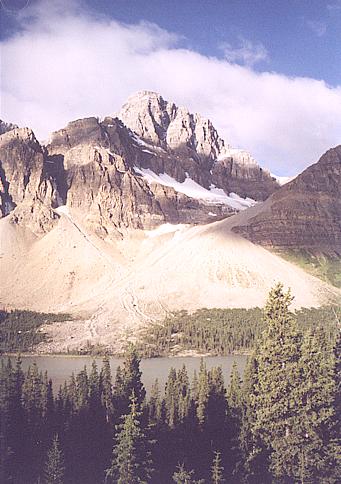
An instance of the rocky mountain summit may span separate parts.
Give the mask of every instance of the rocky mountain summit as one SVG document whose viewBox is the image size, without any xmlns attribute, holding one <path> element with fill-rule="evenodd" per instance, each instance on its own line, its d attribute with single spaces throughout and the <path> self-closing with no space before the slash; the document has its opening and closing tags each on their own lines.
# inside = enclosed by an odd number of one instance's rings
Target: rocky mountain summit
<svg viewBox="0 0 341 484">
<path fill-rule="evenodd" d="M 193 180 L 206 188 L 213 186 L 221 188 L 228 194 L 233 192 L 244 198 L 249 197 L 255 200 L 264 200 L 279 187 L 277 182 L 271 177 L 270 173 L 260 167 L 248 152 L 241 150 L 233 149 L 220 138 L 211 121 L 197 114 L 192 114 L 185 108 L 166 101 L 159 94 L 149 91 L 141 91 L 130 97 L 117 116 L 144 142 L 157 147 L 169 155 L 166 160 L 161 157 L 149 160 L 149 166 L 157 173 L 166 173 L 181 183 L 186 179 L 186 173 Z"/>
<path fill-rule="evenodd" d="M 309 167 L 293 180 L 282 187 L 267 200 L 257 215 L 249 219 L 247 223 L 236 226 L 233 230 L 256 243 L 268 247 L 273 247 L 281 249 L 306 249 L 314 253 L 324 253 L 341 255 L 341 145 L 327 151 L 316 164 Z"/>
<path fill-rule="evenodd" d="M 340 290 L 314 277 L 288 261 L 262 247 L 305 247 L 341 253 L 340 225 L 341 147 L 328 151 L 318 163 L 281 188 L 272 176 L 258 165 L 249 153 L 233 148 L 221 139 L 211 122 L 165 101 L 156 93 L 142 92 L 130 98 L 117 117 L 107 117 L 103 120 L 93 117 L 73 121 L 53 134 L 46 146 L 39 143 L 32 130 L 2 123 L 0 140 L 0 303 L 9 308 L 22 308 L 45 312 L 64 312 L 72 315 L 73 320 L 48 326 L 49 342 L 41 351 L 84 350 L 90 343 L 120 352 L 128 339 L 135 340 L 139 329 L 185 307 L 190 311 L 203 307 L 252 307 L 263 304 L 270 288 L 279 276 L 287 287 L 292 288 L 297 306 L 314 307 L 340 299 Z"/>
<path fill-rule="evenodd" d="M 2 123 L 1 128 L 4 133 L 0 135 L 1 211 L 2 216 L 10 215 L 13 221 L 28 226 L 36 233 L 49 231 L 59 217 L 57 208 L 63 206 L 81 217 L 87 227 L 102 237 L 119 235 L 128 228 L 150 229 L 164 223 L 180 223 L 199 224 L 221 219 L 264 199 L 278 188 L 278 183 L 245 152 L 231 149 L 220 137 L 210 121 L 167 102 L 156 93 L 143 91 L 130 98 L 117 117 L 107 117 L 103 120 L 93 117 L 70 122 L 65 128 L 53 133 L 48 146 L 41 146 L 31 131 Z"/>
</svg>

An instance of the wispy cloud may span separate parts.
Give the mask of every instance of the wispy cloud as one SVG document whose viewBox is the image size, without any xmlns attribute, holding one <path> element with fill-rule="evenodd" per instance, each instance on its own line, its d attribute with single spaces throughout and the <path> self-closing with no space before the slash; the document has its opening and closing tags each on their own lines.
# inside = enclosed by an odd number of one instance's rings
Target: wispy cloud
<svg viewBox="0 0 341 484">
<path fill-rule="evenodd" d="M 322 37 L 326 32 L 327 30 L 327 26 L 326 22 L 320 21 L 318 21 L 308 20 L 307 23 L 310 28 L 318 37 Z"/>
<path fill-rule="evenodd" d="M 229 43 L 225 42 L 220 45 L 221 50 L 223 51 L 225 59 L 230 62 L 248 66 L 252 67 L 257 63 L 269 60 L 269 55 L 267 50 L 263 44 L 259 43 L 254 43 L 240 36 L 238 40 L 238 45 L 233 45 Z"/>
<path fill-rule="evenodd" d="M 227 60 L 207 57 L 192 50 L 178 48 L 178 36 L 149 23 L 127 25 L 78 9 L 75 3 L 54 1 L 48 9 L 49 0 L 44 0 L 34 9 L 26 10 L 21 19 L 21 31 L 0 44 L 2 57 L 1 96 L 1 118 L 25 126 L 31 126 L 41 139 L 45 139 L 50 131 L 62 127 L 71 120 L 91 115 L 102 116 L 113 114 L 118 111 L 129 95 L 138 90 L 145 89 L 159 91 L 163 97 L 209 117 L 228 143 L 250 150 L 254 156 L 273 172 L 282 175 L 293 175 L 315 161 L 326 149 L 341 142 L 341 87 L 333 88 L 320 81 L 307 78 L 294 78 L 270 72 L 257 72 L 251 67 L 252 62 L 242 66 Z M 260 53 L 257 58 L 267 55 Z"/>
</svg>

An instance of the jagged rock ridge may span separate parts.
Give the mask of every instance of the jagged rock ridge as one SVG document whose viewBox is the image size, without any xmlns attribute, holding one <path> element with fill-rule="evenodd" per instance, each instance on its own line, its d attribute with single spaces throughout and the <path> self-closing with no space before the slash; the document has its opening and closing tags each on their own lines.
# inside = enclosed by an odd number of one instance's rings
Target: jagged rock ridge
<svg viewBox="0 0 341 484">
<path fill-rule="evenodd" d="M 279 187 L 267 172 L 263 171 L 247 153 L 231 149 L 220 137 L 210 121 L 167 102 L 156 93 L 142 92 L 130 98 L 120 113 L 120 119 L 108 117 L 101 121 L 94 117 L 74 121 L 53 134 L 47 148 L 40 145 L 31 130 L 25 129 L 21 130 L 12 125 L 1 124 L 5 133 L 0 136 L 1 215 L 6 216 L 10 213 L 12 220 L 28 226 L 36 233 L 49 231 L 59 216 L 55 209 L 63 204 L 85 219 L 85 225 L 102 237 L 119 234 L 126 228 L 148 229 L 164 223 L 205 223 L 220 219 L 254 203 L 249 199 L 262 200 Z M 237 194 L 229 197 L 230 192 Z"/>
<path fill-rule="evenodd" d="M 222 189 L 227 193 L 234 192 L 243 197 L 248 197 L 258 200 L 264 200 L 279 187 L 268 171 L 262 169 L 248 153 L 242 150 L 233 149 L 221 139 L 210 120 L 204 118 L 197 114 L 192 114 L 185 108 L 166 101 L 159 94 L 149 91 L 141 91 L 130 97 L 117 116 L 144 142 L 162 149 L 170 155 L 170 159 L 165 160 L 161 157 L 149 160 L 149 167 L 156 173 L 167 173 L 181 183 L 186 179 L 186 173 L 196 182 L 207 188 L 213 185 Z"/>
</svg>

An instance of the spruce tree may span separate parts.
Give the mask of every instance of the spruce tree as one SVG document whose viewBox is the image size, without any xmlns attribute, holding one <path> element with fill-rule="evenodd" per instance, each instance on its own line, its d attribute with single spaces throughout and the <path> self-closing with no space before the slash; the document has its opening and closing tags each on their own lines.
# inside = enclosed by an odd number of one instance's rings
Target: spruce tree
<svg viewBox="0 0 341 484">
<path fill-rule="evenodd" d="M 151 475 L 152 469 L 147 438 L 141 427 L 141 413 L 138 408 L 138 403 L 133 391 L 130 407 L 130 413 L 123 417 L 123 423 L 119 426 L 119 430 L 113 451 L 113 459 L 110 467 L 106 472 L 106 483 L 119 484 L 141 484 L 148 483 Z"/>
<path fill-rule="evenodd" d="M 138 405 L 141 405 L 144 401 L 146 393 L 144 386 L 141 380 L 142 373 L 140 369 L 140 359 L 136 347 L 133 345 L 129 345 L 125 352 L 125 357 L 123 367 L 120 371 L 120 374 L 116 373 L 116 377 L 120 377 L 121 381 L 115 382 L 122 388 L 118 388 L 119 392 L 119 396 L 122 406 L 122 414 L 125 414 L 129 412 L 129 402 L 133 391 Z"/>
<path fill-rule="evenodd" d="M 178 411 L 177 379 L 176 369 L 172 368 L 171 367 L 168 377 L 165 388 L 165 405 L 166 419 L 168 424 L 170 428 L 175 428 L 177 423 Z"/>
<path fill-rule="evenodd" d="M 197 405 L 197 417 L 200 425 L 203 426 L 207 419 L 207 406 L 209 398 L 209 377 L 207 369 L 203 359 L 201 359 L 199 372 L 198 377 L 197 395 L 197 399 L 196 403 Z"/>
<path fill-rule="evenodd" d="M 235 473 L 240 476 L 241 482 L 256 483 L 260 481 L 264 471 L 262 458 L 257 457 L 263 457 L 256 452 L 262 446 L 254 440 L 256 437 L 253 432 L 255 419 L 255 414 L 252 401 L 252 397 L 255 393 L 255 387 L 257 380 L 257 363 L 255 353 L 248 357 L 243 376 L 241 399 L 241 406 L 242 410 L 241 417 L 241 423 L 239 439 L 239 443 L 241 454 L 241 460 L 235 469 Z"/>
<path fill-rule="evenodd" d="M 55 435 L 50 450 L 48 451 L 46 464 L 45 469 L 45 484 L 63 484 L 64 480 L 64 471 L 65 471 L 63 454 L 60 448 L 59 440 L 57 435 Z"/>
<path fill-rule="evenodd" d="M 193 470 L 189 471 L 186 469 L 184 463 L 178 465 L 177 469 L 174 473 L 172 477 L 173 481 L 177 484 L 192 484 L 194 483 L 193 476 L 194 472 Z"/>
<path fill-rule="evenodd" d="M 334 356 L 322 330 L 316 329 L 314 335 L 310 330 L 305 334 L 302 346 L 302 355 L 300 360 L 301 380 L 299 391 L 300 395 L 301 411 L 296 425 L 300 431 L 300 445 L 298 453 L 295 473 L 297 478 L 305 482 L 333 482 L 333 472 L 337 465 L 334 459 L 334 444 L 333 440 L 334 412 L 335 383 L 334 376 Z"/>
<path fill-rule="evenodd" d="M 162 403 L 158 380 L 157 378 L 152 386 L 150 398 L 148 404 L 148 419 L 150 424 L 156 425 L 160 423 L 162 419 Z"/>
<path fill-rule="evenodd" d="M 261 447 L 255 448 L 251 451 L 259 458 L 263 459 L 263 467 L 267 469 L 267 458 L 269 457 L 270 470 L 276 479 L 292 479 L 299 442 L 297 419 L 299 411 L 299 397 L 298 392 L 301 382 L 299 365 L 301 341 L 296 322 L 288 310 L 292 299 L 290 292 L 284 293 L 282 284 L 278 284 L 270 291 L 267 303 L 265 307 L 265 323 L 266 327 L 262 335 L 257 356 L 257 380 L 251 402 L 255 409 L 255 420 L 253 424 L 253 431 L 256 443 L 262 442 Z M 265 483 L 268 478 L 264 472 L 263 480 Z"/>
<path fill-rule="evenodd" d="M 221 464 L 221 456 L 220 452 L 215 452 L 213 462 L 211 469 L 211 478 L 212 484 L 217 484 L 225 482 L 225 480 L 223 476 L 224 470 L 224 469 Z"/>
<path fill-rule="evenodd" d="M 240 446 L 240 436 L 242 421 L 242 397 L 241 380 L 236 361 L 234 361 L 231 373 L 230 382 L 227 393 L 227 425 L 228 429 L 229 465 L 233 474 L 237 474 L 242 458 L 242 454 Z"/>
<path fill-rule="evenodd" d="M 114 412 L 113 400 L 112 381 L 111 371 L 109 358 L 106 355 L 103 360 L 103 365 L 101 371 L 102 390 L 102 394 L 101 398 L 102 400 L 102 404 L 105 409 L 105 416 L 107 423 L 111 422 Z"/>
</svg>

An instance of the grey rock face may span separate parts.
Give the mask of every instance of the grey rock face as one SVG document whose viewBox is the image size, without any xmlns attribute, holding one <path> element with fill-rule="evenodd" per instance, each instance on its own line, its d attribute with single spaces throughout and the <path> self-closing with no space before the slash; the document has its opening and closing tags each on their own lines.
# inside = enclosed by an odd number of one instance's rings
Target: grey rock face
<svg viewBox="0 0 341 484">
<path fill-rule="evenodd" d="M 148 91 L 142 91 L 130 97 L 117 116 L 124 122 L 124 124 L 140 137 L 143 141 L 173 152 L 187 156 L 191 156 L 195 159 L 206 158 L 216 159 L 225 147 L 224 141 L 220 139 L 217 132 L 210 121 L 196 114 L 190 114 L 186 108 L 182 107 L 178 107 L 173 103 L 165 101 L 159 94 Z"/>
<path fill-rule="evenodd" d="M 53 199 L 56 194 L 56 188 L 53 180 L 47 176 L 44 166 L 44 153 L 42 148 L 31 130 L 27 128 L 16 128 L 6 132 L 0 136 L 0 196 L 1 200 L 0 211 L 2 216 L 10 215 L 11 219 L 16 222 L 24 220 L 26 225 L 30 227 L 36 233 L 47 231 L 51 228 L 56 217 L 52 210 Z"/>
<path fill-rule="evenodd" d="M 242 196 L 262 200 L 277 188 L 277 184 L 249 155 L 226 146 L 210 121 L 166 101 L 156 93 L 144 91 L 130 98 L 120 112 L 120 119 L 108 117 L 101 121 L 93 117 L 73 121 L 64 128 L 52 134 L 51 140 L 47 147 L 41 147 L 31 130 L 6 127 L 7 132 L 0 137 L 1 214 L 6 217 L 9 213 L 14 221 L 24 224 L 27 216 L 27 224 L 36 232 L 50 230 L 58 216 L 54 209 L 63 204 L 82 218 L 87 226 L 102 237 L 119 235 L 126 228 L 152 228 L 163 223 L 207 223 L 234 214 L 234 209 L 221 202 L 210 202 L 188 196 L 166 184 L 150 182 L 141 174 L 140 169 L 170 176 L 174 183 L 195 182 L 207 190 L 213 185 L 228 194 L 234 192 Z"/>
<path fill-rule="evenodd" d="M 256 200 L 264 200 L 278 188 L 278 184 L 267 171 L 262 170 L 249 154 L 243 151 L 230 148 L 219 136 L 211 121 L 196 114 L 190 114 L 187 109 L 166 101 L 157 93 L 146 91 L 142 91 L 130 97 L 117 116 L 144 142 L 162 149 L 168 156 L 159 156 L 149 161 L 149 167 L 157 173 L 167 173 L 178 181 L 183 182 L 188 174 L 190 178 L 206 188 L 213 184 L 222 189 L 227 193 L 234 192 L 244 197 L 248 196 Z"/>
<path fill-rule="evenodd" d="M 150 165 L 150 159 L 157 156 L 153 153 L 144 151 L 132 133 L 116 118 L 107 118 L 101 123 L 95 118 L 89 118 L 71 123 L 64 129 L 53 134 L 48 150 L 47 164 L 50 176 L 56 180 L 60 197 L 60 204 L 67 204 L 72 211 L 79 213 L 87 225 L 100 236 L 114 236 L 126 228 L 152 228 L 162 223 L 202 223 L 212 219 L 212 213 L 219 219 L 231 213 L 227 207 L 220 206 L 213 208 L 177 192 L 173 188 L 149 183 L 135 171 L 134 166 Z M 169 161 L 168 157 L 158 153 L 161 164 Z"/>
<path fill-rule="evenodd" d="M 0 119 L 0 135 L 1 135 L 13 129 L 19 128 L 18 127 L 18 126 L 14 124 L 5 122 Z"/>
<path fill-rule="evenodd" d="M 269 198 L 263 211 L 249 221 L 247 225 L 240 227 L 235 227 L 235 231 L 255 242 L 265 246 L 283 249 L 300 248 L 315 252 L 336 253 L 341 255 L 341 145 L 326 152 L 317 163 L 311 166 L 293 180 L 285 185 Z"/>
</svg>

